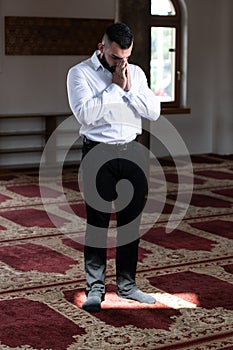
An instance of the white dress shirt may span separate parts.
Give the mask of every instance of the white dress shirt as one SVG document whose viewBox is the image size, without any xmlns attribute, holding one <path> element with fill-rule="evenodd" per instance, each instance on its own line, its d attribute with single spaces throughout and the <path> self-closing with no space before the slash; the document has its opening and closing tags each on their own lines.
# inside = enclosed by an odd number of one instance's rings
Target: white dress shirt
<svg viewBox="0 0 233 350">
<path fill-rule="evenodd" d="M 131 90 L 125 91 L 119 86 L 112 82 L 112 73 L 102 66 L 98 58 L 99 51 L 96 51 L 90 58 L 76 65 L 69 70 L 67 78 L 67 85 L 69 104 L 74 115 L 81 125 L 80 134 L 94 141 L 113 144 L 130 142 L 136 138 L 136 136 L 142 133 L 142 117 L 154 121 L 160 116 L 160 101 L 148 86 L 146 76 L 140 67 L 129 63 L 131 82 Z"/>
</svg>

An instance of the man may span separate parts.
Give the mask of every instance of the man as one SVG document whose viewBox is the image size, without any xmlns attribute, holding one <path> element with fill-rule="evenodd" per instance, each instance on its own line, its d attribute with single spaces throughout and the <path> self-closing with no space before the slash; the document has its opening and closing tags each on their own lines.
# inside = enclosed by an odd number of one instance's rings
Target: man
<svg viewBox="0 0 233 350">
<path fill-rule="evenodd" d="M 159 117 L 160 109 L 160 103 L 148 86 L 144 72 L 138 66 L 127 63 L 133 49 L 133 35 L 129 27 L 123 23 L 116 23 L 107 28 L 102 40 L 98 45 L 98 50 L 88 59 L 71 68 L 68 73 L 67 84 L 69 102 L 73 113 L 81 125 L 80 133 L 83 137 L 83 170 L 84 196 L 86 204 L 87 224 L 84 253 L 85 269 L 87 284 L 86 294 L 87 299 L 82 306 L 84 310 L 91 312 L 101 311 L 101 303 L 104 299 L 105 291 L 105 284 L 107 233 L 110 220 L 112 202 L 115 202 L 117 225 L 116 270 L 117 293 L 121 297 L 151 304 L 156 302 L 155 298 L 138 289 L 135 281 L 138 252 L 140 219 L 144 204 L 147 187 L 145 164 L 141 145 L 135 141 L 142 131 L 142 117 L 153 121 Z M 129 198 L 129 187 L 122 185 L 121 190 L 117 187 L 123 180 L 127 180 L 133 185 L 132 199 Z M 98 195 L 94 195 L 93 182 L 94 175 Z"/>
</svg>

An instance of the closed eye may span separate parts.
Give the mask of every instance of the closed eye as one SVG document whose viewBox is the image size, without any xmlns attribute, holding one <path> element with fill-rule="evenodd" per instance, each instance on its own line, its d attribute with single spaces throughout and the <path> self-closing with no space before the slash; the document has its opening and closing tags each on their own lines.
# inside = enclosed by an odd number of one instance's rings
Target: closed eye
<svg viewBox="0 0 233 350">
<path fill-rule="evenodd" d="M 117 56 L 113 54 L 112 53 L 111 57 L 116 60 L 122 60 L 123 58 Z M 129 58 L 130 57 L 126 57 L 127 61 Z"/>
</svg>

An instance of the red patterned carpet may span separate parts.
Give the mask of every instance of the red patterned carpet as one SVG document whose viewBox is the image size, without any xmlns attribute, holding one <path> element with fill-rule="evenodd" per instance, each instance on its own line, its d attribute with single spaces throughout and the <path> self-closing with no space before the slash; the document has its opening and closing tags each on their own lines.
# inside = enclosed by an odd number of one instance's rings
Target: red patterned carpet
<svg viewBox="0 0 233 350">
<path fill-rule="evenodd" d="M 152 350 L 158 349 L 169 350 L 181 349 L 190 350 L 206 350 L 233 349 L 233 156 L 208 155 L 192 156 L 194 171 L 194 190 L 188 211 L 179 226 L 171 233 L 166 233 L 166 224 L 177 197 L 177 173 L 173 162 L 168 159 L 159 161 L 163 168 L 167 184 L 166 203 L 157 221 L 151 226 L 151 212 L 148 218 L 148 230 L 142 237 L 140 245 L 137 279 L 138 286 L 143 290 L 156 296 L 157 301 L 155 305 L 148 305 L 117 298 L 115 286 L 115 275 L 114 248 L 108 248 L 107 293 L 100 313 L 90 314 L 81 309 L 84 298 L 85 282 L 83 271 L 83 240 L 85 229 L 85 215 L 83 201 L 77 184 L 77 169 L 70 168 L 63 171 L 63 187 L 67 202 L 64 202 L 61 191 L 54 180 L 43 184 L 44 202 L 49 213 L 45 209 L 40 196 L 38 173 L 32 170 L 22 171 L 0 172 L 0 268 L 1 272 L 0 295 L 0 350 L 7 350 L 139 350 L 143 349 Z M 181 190 L 179 197 L 178 208 L 182 209 L 185 200 L 190 174 L 183 174 Z M 159 200 L 159 182 L 150 183 L 157 196 L 154 203 L 155 211 Z M 68 209 L 69 205 L 76 215 L 71 215 Z M 114 227 L 114 214 L 111 222 Z M 64 227 L 69 234 L 64 233 Z"/>
</svg>

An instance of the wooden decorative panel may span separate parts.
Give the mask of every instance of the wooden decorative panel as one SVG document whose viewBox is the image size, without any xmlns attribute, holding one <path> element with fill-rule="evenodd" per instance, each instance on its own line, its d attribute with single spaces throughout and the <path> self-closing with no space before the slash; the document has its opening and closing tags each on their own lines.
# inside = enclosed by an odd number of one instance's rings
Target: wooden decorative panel
<svg viewBox="0 0 233 350">
<path fill-rule="evenodd" d="M 97 47 L 97 43 L 101 40 L 106 27 L 112 24 L 114 20 L 106 19 L 53 18 L 41 17 L 14 17 L 5 17 L 5 54 L 8 55 L 90 55 Z"/>
</svg>

